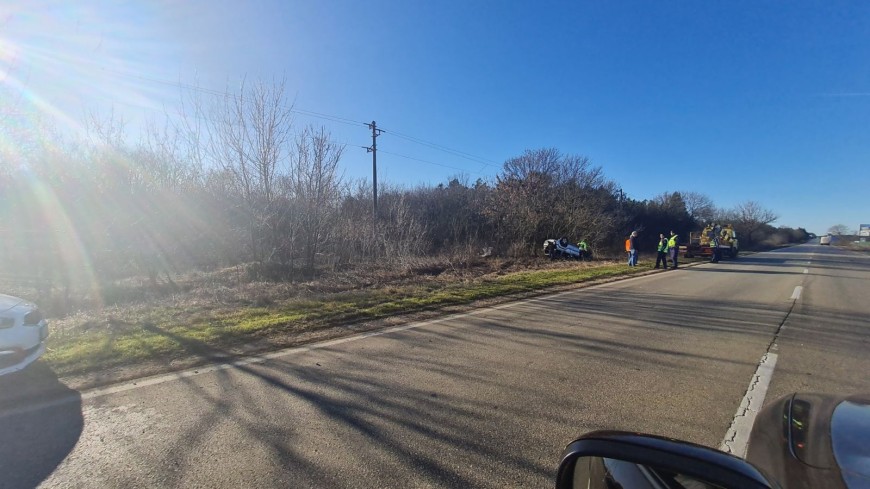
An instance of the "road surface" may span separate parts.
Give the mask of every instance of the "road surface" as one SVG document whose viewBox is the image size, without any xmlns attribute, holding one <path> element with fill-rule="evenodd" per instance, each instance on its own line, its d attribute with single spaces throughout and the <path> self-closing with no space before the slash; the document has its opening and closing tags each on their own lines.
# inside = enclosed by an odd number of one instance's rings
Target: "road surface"
<svg viewBox="0 0 870 489">
<path fill-rule="evenodd" d="M 778 358 L 766 389 L 766 402 L 793 391 L 844 392 L 870 391 L 870 334 L 870 257 L 827 247 L 804 245 L 715 264 L 707 264 L 499 306 L 438 320 L 288 351 L 240 365 L 211 367 L 84 392 L 71 391 L 39 365 L 15 381 L 50 383 L 51 398 L 0 408 L 0 487 L 551 487 L 561 450 L 574 438 L 596 428 L 634 430 L 675 437 L 715 447 L 741 429 L 736 417 L 747 393 L 762 358 Z"/>
</svg>

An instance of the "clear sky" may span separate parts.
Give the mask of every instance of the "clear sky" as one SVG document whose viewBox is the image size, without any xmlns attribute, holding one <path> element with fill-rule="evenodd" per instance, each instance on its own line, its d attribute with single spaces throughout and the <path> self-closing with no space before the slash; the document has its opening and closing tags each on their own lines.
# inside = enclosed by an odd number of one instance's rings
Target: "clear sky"
<svg viewBox="0 0 870 489">
<path fill-rule="evenodd" d="M 549 147 L 590 157 L 633 198 L 648 199 L 664 191 L 689 190 L 704 192 L 723 208 L 751 198 L 780 213 L 779 224 L 823 232 L 838 222 L 854 228 L 870 219 L 870 1 L 527 1 L 290 1 L 165 0 L 159 1 L 74 1 L 4 0 L 0 6 L 0 79 L 72 125 L 87 110 L 114 108 L 132 122 L 177 110 L 179 82 L 216 90 L 237 86 L 240 79 L 284 77 L 295 107 L 353 121 L 375 121 L 388 132 L 379 138 L 379 179 L 400 184 L 439 183 L 461 172 L 473 179 L 493 177 L 504 160 L 530 148 Z M 347 177 L 370 177 L 371 158 L 361 146 L 371 144 L 366 126 L 298 114 L 298 123 L 323 125 L 348 146 L 343 162 Z M 400 137 L 409 136 L 476 156 L 469 159 Z"/>
</svg>

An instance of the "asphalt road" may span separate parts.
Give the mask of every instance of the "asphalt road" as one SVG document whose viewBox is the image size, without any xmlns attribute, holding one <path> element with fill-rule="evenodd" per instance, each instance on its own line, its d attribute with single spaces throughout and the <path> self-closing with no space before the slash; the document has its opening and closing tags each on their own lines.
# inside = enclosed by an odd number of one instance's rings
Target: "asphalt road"
<svg viewBox="0 0 870 489">
<path fill-rule="evenodd" d="M 715 264 L 707 264 L 509 304 L 440 320 L 280 353 L 269 359 L 230 367 L 213 367 L 90 391 L 72 392 L 41 366 L 0 386 L 0 487 L 551 487 L 561 450 L 575 437 L 594 429 L 626 429 L 665 435 L 717 447 L 721 443 L 763 354 L 775 343 L 778 359 L 766 401 L 797 390 L 836 393 L 869 391 L 870 257 L 815 245 L 804 245 Z M 29 382 L 42 382 L 54 401 L 2 405 L 3 392 Z M 800 285 L 800 299 L 792 299 Z"/>
</svg>

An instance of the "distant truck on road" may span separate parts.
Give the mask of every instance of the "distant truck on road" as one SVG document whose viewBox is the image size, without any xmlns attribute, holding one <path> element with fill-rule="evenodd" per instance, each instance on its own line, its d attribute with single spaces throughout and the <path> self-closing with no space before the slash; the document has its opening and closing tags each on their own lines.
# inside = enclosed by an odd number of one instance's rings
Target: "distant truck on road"
<svg viewBox="0 0 870 489">
<path fill-rule="evenodd" d="M 831 245 L 832 239 L 833 237 L 830 233 L 828 234 L 820 237 L 820 241 L 819 244 L 822 245 Z"/>
</svg>

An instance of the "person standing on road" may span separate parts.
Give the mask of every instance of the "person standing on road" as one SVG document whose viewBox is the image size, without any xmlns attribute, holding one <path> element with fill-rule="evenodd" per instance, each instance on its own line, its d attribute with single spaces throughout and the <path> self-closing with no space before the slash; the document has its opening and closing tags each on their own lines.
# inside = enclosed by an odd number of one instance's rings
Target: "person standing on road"
<svg viewBox="0 0 870 489">
<path fill-rule="evenodd" d="M 628 247 L 627 245 L 629 255 L 628 260 L 628 266 L 637 266 L 637 254 L 636 243 L 637 231 L 632 231 L 628 240 Z"/>
<path fill-rule="evenodd" d="M 581 239 L 579 243 L 578 242 L 578 247 L 580 251 L 580 258 L 583 260 L 588 260 L 589 256 L 588 255 L 588 245 L 585 240 L 586 239 Z"/>
<path fill-rule="evenodd" d="M 714 234 L 712 239 L 710 241 L 710 248 L 712 248 L 713 256 L 710 257 L 710 261 L 714 263 L 719 263 L 719 235 Z"/>
<path fill-rule="evenodd" d="M 678 236 L 672 229 L 670 232 L 670 237 L 668 240 L 668 250 L 672 264 L 672 269 L 678 268 L 678 255 L 679 251 Z"/>
<path fill-rule="evenodd" d="M 654 268 L 656 269 L 660 268 L 660 263 L 662 268 L 667 269 L 667 265 L 668 257 L 667 259 L 668 247 L 668 240 L 663 233 L 660 233 L 660 239 L 657 248 L 657 257 L 656 262 Z"/>
</svg>

